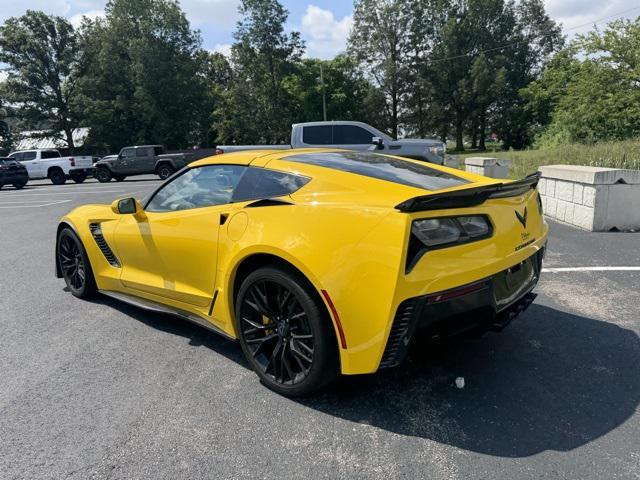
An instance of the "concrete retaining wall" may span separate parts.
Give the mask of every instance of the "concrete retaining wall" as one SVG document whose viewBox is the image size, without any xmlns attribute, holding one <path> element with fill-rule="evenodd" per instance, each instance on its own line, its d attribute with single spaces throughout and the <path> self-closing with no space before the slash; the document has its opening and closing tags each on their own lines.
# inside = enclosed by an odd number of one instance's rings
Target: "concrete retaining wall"
<svg viewBox="0 0 640 480">
<path fill-rule="evenodd" d="M 542 177 L 539 186 L 544 212 L 547 216 L 589 231 L 630 230 L 640 230 L 640 171 L 568 165 L 553 165 L 540 167 Z"/>
<path fill-rule="evenodd" d="M 511 162 L 510 160 L 499 159 L 487 157 L 470 157 L 465 159 L 465 170 L 468 172 L 494 178 L 509 178 L 509 170 Z"/>
</svg>

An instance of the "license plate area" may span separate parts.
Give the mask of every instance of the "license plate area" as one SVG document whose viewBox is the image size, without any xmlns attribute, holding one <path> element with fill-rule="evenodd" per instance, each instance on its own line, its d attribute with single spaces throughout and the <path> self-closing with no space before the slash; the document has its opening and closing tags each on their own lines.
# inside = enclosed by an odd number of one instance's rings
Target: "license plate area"
<svg viewBox="0 0 640 480">
<path fill-rule="evenodd" d="M 536 281 L 536 272 L 534 267 L 533 260 L 529 258 L 519 264 L 512 267 L 494 276 L 494 295 L 497 311 L 504 309 L 517 300 L 526 293 Z"/>
</svg>

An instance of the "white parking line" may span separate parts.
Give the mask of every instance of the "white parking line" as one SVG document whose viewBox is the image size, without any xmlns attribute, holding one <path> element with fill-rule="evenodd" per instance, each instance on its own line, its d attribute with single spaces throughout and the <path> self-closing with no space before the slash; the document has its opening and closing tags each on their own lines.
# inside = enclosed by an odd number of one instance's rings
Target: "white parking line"
<svg viewBox="0 0 640 480">
<path fill-rule="evenodd" d="M 48 203 L 41 204 L 43 203 L 25 205 L 23 204 L 29 202 L 6 202 L 0 203 L 0 209 L 21 208 L 37 208 L 55 205 L 65 203 L 71 202 L 71 200 L 62 200 L 54 202 Z M 11 203 L 16 205 L 4 206 Z"/>
<path fill-rule="evenodd" d="M 620 266 L 616 267 L 612 266 L 603 266 L 601 267 L 571 267 L 549 268 L 543 268 L 541 272 L 550 273 L 579 272 L 602 271 L 640 271 L 640 266 Z"/>
</svg>

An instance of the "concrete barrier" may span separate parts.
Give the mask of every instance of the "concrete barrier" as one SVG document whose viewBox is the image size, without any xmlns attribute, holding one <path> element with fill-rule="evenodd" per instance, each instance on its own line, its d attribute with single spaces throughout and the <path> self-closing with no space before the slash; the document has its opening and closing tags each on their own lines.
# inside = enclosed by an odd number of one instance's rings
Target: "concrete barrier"
<svg viewBox="0 0 640 480">
<path fill-rule="evenodd" d="M 640 171 L 571 165 L 552 165 L 540 167 L 542 177 L 539 186 L 544 212 L 547 216 L 589 231 L 608 231 L 616 229 L 621 231 L 640 230 Z"/>
<path fill-rule="evenodd" d="M 465 170 L 468 172 L 486 176 L 493 178 L 509 178 L 509 172 L 511 161 L 509 160 L 486 157 L 470 157 L 465 159 Z"/>
</svg>

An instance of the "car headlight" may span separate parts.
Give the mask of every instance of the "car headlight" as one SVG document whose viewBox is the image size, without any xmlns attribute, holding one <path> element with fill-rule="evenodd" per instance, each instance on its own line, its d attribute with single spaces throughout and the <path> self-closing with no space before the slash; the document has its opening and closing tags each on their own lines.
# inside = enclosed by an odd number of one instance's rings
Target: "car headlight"
<svg viewBox="0 0 640 480">
<path fill-rule="evenodd" d="M 470 216 L 448 217 L 417 220 L 412 223 L 412 233 L 427 247 L 436 247 L 448 245 L 467 243 L 467 242 L 481 239 L 491 235 L 491 226 L 487 217 L 480 215 Z"/>
<path fill-rule="evenodd" d="M 444 144 L 442 144 L 438 146 L 432 146 L 428 148 L 428 151 L 433 155 L 440 157 L 444 157 L 444 156 L 446 152 L 446 148 Z"/>
</svg>

